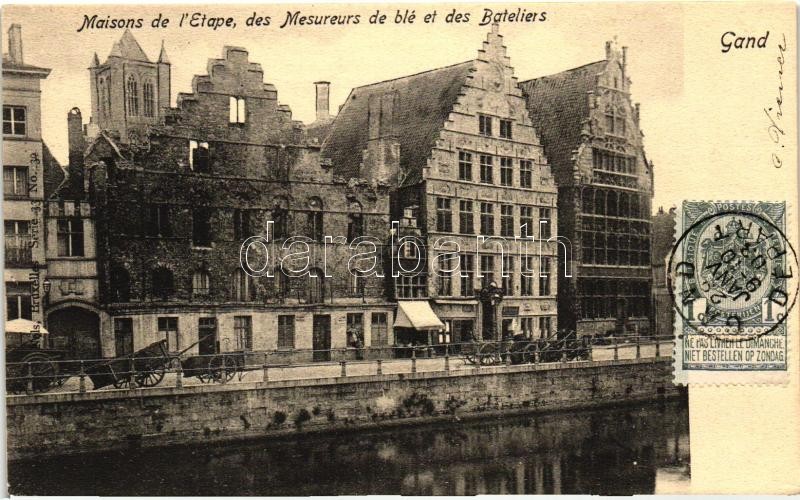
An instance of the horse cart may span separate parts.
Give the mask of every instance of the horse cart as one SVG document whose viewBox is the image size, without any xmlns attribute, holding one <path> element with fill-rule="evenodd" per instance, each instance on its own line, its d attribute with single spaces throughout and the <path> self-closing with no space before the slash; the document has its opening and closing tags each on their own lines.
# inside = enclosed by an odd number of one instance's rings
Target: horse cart
<svg viewBox="0 0 800 500">
<path fill-rule="evenodd" d="M 197 355 L 181 359 L 181 366 L 184 377 L 195 377 L 203 383 L 209 383 L 214 382 L 223 384 L 229 382 L 237 375 L 240 382 L 244 375 L 245 367 L 245 353 L 242 351 L 220 353 L 211 355 Z"/>
<path fill-rule="evenodd" d="M 582 360 L 589 359 L 589 348 L 583 340 L 576 337 L 573 333 L 569 332 L 546 339 L 531 339 L 522 334 L 515 335 L 512 339 L 501 341 L 479 341 L 465 347 L 466 361 L 471 364 L 482 365 L 492 365 L 501 364 L 508 361 L 512 364 L 517 364 Z"/>
</svg>

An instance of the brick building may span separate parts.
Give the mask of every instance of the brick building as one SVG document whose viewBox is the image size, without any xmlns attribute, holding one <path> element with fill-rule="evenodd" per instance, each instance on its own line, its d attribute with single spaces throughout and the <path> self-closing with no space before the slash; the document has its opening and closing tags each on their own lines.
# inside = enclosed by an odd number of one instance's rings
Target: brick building
<svg viewBox="0 0 800 500">
<path fill-rule="evenodd" d="M 403 256 L 420 262 L 419 268 L 395 279 L 395 294 L 401 305 L 417 311 L 432 310 L 445 325 L 437 340 L 455 342 L 522 332 L 543 338 L 556 332 L 556 243 L 527 243 L 528 253 L 519 237 L 547 238 L 557 233 L 556 190 L 541 144 L 527 111 L 524 98 L 495 25 L 474 60 L 353 89 L 332 125 L 322 149 L 336 172 L 347 177 L 363 177 L 392 184 L 392 220 L 400 222 L 399 236 L 414 236 L 424 244 L 420 260 L 413 249 Z M 488 290 L 492 282 L 503 291 L 502 302 L 493 304 Z M 411 335 L 400 342 L 418 341 Z M 507 238 L 505 244 L 497 243 L 499 237 Z M 478 234 L 487 238 L 479 243 Z M 439 271 L 452 269 L 456 274 Z"/>
<path fill-rule="evenodd" d="M 387 239 L 389 224 L 389 187 L 359 179 L 341 180 L 320 158 L 320 146 L 308 140 L 304 125 L 292 119 L 290 107 L 278 103 L 276 87 L 263 81 L 263 70 L 242 47 L 224 47 L 222 58 L 209 60 L 206 74 L 193 77 L 192 92 L 178 95 L 176 108 L 167 108 L 169 80 L 162 77 L 168 62 L 163 46 L 157 63 L 150 63 L 130 33 L 126 32 L 103 65 L 92 64 L 93 114 L 85 137 L 70 136 L 70 149 L 85 151 L 71 168 L 75 177 L 82 178 L 95 217 L 100 307 L 111 316 L 107 326 L 102 329 L 100 343 L 103 355 L 121 355 L 166 337 L 171 351 L 189 350 L 201 354 L 232 350 L 282 350 L 293 356 L 297 349 L 346 348 L 357 337 L 363 345 L 391 345 L 394 304 L 387 302 L 383 279 L 377 276 L 355 276 L 348 271 L 348 259 L 357 251 L 347 243 L 361 234 L 382 242 Z M 269 268 L 271 276 L 250 276 L 240 268 L 241 243 L 256 235 L 270 238 L 270 260 L 254 249 L 255 269 Z M 274 268 L 282 255 L 304 251 L 301 242 L 282 247 L 290 237 L 309 237 L 306 272 L 298 272 L 303 262 L 286 268 L 288 275 Z M 103 84 L 111 98 L 106 108 L 93 97 Z M 348 238 L 323 245 L 323 235 Z M 149 107 L 147 88 L 152 88 L 155 109 Z M 130 85 L 132 67 L 137 68 L 136 85 Z M 324 360 L 330 354 L 316 353 L 314 359 Z M 376 251 L 382 267 L 382 250 Z"/>
<path fill-rule="evenodd" d="M 6 320 L 27 319 L 42 323 L 44 319 L 45 291 L 48 281 L 45 267 L 44 222 L 44 164 L 57 164 L 43 141 L 41 133 L 41 81 L 49 75 L 50 69 L 35 66 L 24 62 L 22 32 L 20 24 L 12 24 L 8 32 L 8 53 L 3 55 L 2 69 L 3 77 L 3 199 L 5 260 L 4 277 L 6 304 Z"/>
<path fill-rule="evenodd" d="M 558 315 L 561 327 L 585 335 L 646 331 L 650 322 L 651 265 L 650 248 L 651 229 L 652 167 L 645 156 L 639 124 L 639 106 L 631 102 L 629 76 L 626 63 L 626 48 L 616 49 L 609 41 L 606 45 L 606 59 L 556 74 L 526 81 L 521 84 L 533 122 L 539 131 L 558 189 L 559 234 L 572 241 L 572 256 L 568 264 L 572 277 L 559 273 Z"/>
</svg>

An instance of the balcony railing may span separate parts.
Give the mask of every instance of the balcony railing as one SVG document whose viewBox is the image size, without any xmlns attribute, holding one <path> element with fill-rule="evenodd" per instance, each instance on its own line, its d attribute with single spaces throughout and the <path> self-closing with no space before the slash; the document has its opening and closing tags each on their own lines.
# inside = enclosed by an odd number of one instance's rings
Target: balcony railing
<svg viewBox="0 0 800 500">
<path fill-rule="evenodd" d="M 27 234 L 14 234 L 12 235 L 5 235 L 5 263 L 8 265 L 28 265 L 32 263 L 32 259 L 31 236 Z"/>
</svg>

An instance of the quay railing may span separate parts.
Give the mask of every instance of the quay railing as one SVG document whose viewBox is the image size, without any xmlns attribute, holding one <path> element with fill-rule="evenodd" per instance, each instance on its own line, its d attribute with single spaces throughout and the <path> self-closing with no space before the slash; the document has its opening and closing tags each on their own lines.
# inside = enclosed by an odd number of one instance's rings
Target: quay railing
<svg viewBox="0 0 800 500">
<path fill-rule="evenodd" d="M 325 349 L 283 349 L 264 351 L 232 351 L 207 354 L 182 354 L 156 351 L 148 348 L 123 357 L 95 359 L 68 359 L 50 358 L 43 350 L 20 361 L 6 363 L 6 386 L 8 394 L 30 394 L 46 392 L 84 392 L 102 390 L 127 390 L 159 386 L 181 387 L 194 385 L 290 380 L 439 371 L 444 372 L 460 372 L 494 366 L 531 365 L 658 358 L 671 355 L 673 338 L 669 336 L 622 336 L 622 337 L 480 341 L 454 343 L 358 347 L 354 346 Z"/>
</svg>

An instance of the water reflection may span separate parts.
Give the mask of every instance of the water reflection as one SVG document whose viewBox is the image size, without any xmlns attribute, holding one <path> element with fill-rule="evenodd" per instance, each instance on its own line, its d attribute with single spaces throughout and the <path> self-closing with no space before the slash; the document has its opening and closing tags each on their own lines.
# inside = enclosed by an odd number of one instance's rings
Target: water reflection
<svg viewBox="0 0 800 500">
<path fill-rule="evenodd" d="M 85 495 L 309 495 L 354 494 L 454 495 L 535 493 L 542 494 L 617 494 L 618 495 L 683 492 L 689 480 L 688 412 L 682 404 L 672 404 L 553 414 L 410 428 L 223 445 L 116 453 L 34 462 L 12 462 L 9 466 L 11 489 L 14 494 Z"/>
</svg>

